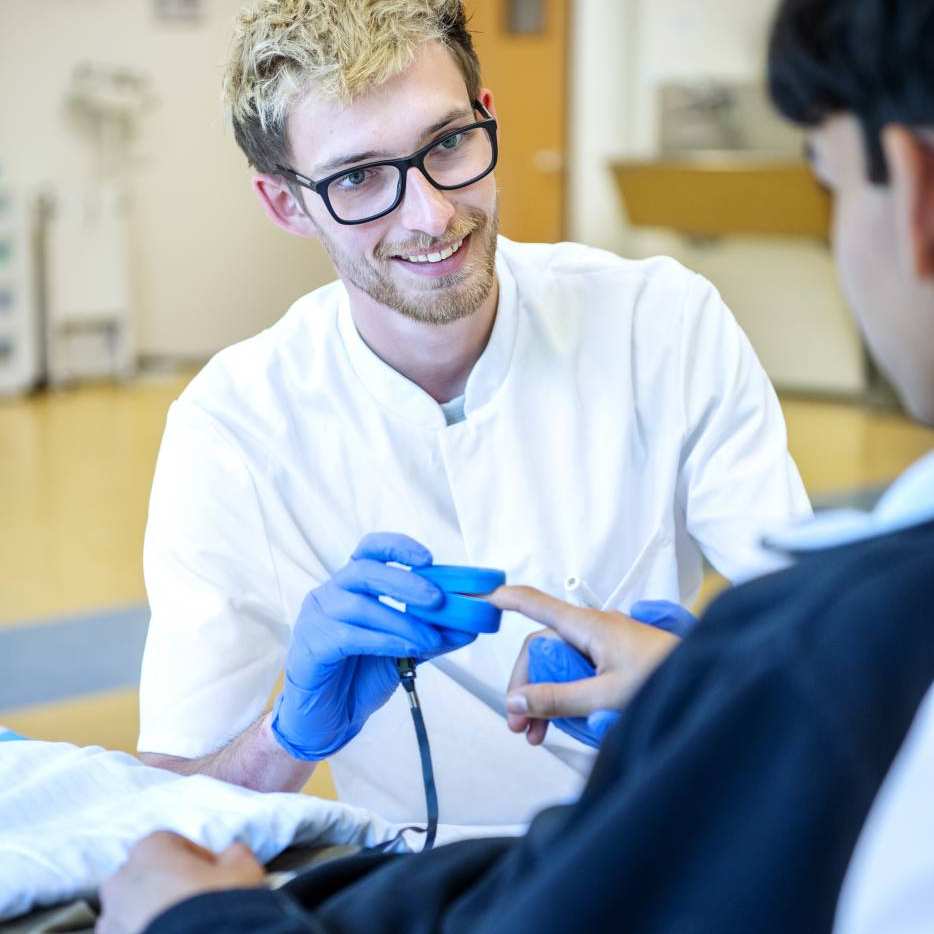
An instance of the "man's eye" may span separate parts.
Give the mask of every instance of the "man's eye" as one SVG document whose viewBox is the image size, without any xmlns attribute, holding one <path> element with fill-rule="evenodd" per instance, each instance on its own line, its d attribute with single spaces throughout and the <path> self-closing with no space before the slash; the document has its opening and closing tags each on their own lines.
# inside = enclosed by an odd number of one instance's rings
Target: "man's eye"
<svg viewBox="0 0 934 934">
<path fill-rule="evenodd" d="M 439 147 L 449 151 L 459 148 L 463 141 L 465 136 L 465 133 L 458 133 L 444 139 L 439 143 Z"/>
<path fill-rule="evenodd" d="M 367 170 L 356 170 L 346 173 L 337 180 L 337 184 L 342 188 L 349 190 L 363 186 L 369 179 L 371 173 Z"/>
</svg>

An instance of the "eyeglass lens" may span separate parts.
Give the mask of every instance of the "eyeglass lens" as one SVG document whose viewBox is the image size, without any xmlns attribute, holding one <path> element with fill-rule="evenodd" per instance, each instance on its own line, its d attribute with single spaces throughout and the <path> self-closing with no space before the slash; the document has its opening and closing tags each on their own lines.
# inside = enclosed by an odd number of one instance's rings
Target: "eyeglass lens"
<svg viewBox="0 0 934 934">
<path fill-rule="evenodd" d="M 402 181 L 400 168 L 392 165 L 379 165 L 350 170 L 329 183 L 327 195 L 334 213 L 341 219 L 347 221 L 358 221 L 381 214 L 393 206 L 398 197 Z M 493 159 L 492 144 L 487 131 L 479 126 L 444 137 L 424 155 L 424 170 L 430 181 L 441 187 L 462 187 L 484 174 L 489 168 Z"/>
</svg>

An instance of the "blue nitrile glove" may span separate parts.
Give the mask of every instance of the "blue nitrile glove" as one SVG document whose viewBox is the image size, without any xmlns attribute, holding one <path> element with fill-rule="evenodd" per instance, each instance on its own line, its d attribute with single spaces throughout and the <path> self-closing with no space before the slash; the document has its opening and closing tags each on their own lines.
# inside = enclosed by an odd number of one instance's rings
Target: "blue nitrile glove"
<svg viewBox="0 0 934 934">
<path fill-rule="evenodd" d="M 636 603 L 632 606 L 628 614 L 631 618 L 643 623 L 649 624 L 682 638 L 696 625 L 697 619 L 687 610 L 677 603 L 661 600 L 644 600 Z"/>
<path fill-rule="evenodd" d="M 530 683 L 555 683 L 581 680 L 596 676 L 595 667 L 576 649 L 561 639 L 544 636 L 530 641 L 528 649 L 528 675 Z M 608 730 L 620 717 L 619 711 L 597 710 L 586 717 L 558 718 L 551 721 L 556 727 L 584 744 L 597 748 Z"/>
<path fill-rule="evenodd" d="M 380 594 L 409 605 L 435 609 L 444 603 L 444 594 L 436 585 L 407 570 L 387 565 L 389 561 L 420 568 L 433 562 L 429 551 L 409 537 L 392 533 L 375 533 L 362 539 L 348 564 L 306 597 L 296 622 L 286 660 L 283 690 L 275 705 L 272 729 L 278 743 L 295 758 L 312 761 L 323 759 L 340 749 L 357 735 L 370 715 L 386 702 L 400 683 L 395 659 L 409 657 L 422 660 L 465 646 L 477 635 L 446 629 L 417 620 L 377 600 Z"/>
<path fill-rule="evenodd" d="M 529 683 L 566 682 L 594 677 L 597 670 L 579 651 L 561 639 L 542 637 L 531 642 L 529 646 Z M 645 600 L 633 605 L 628 615 L 638 621 L 682 637 L 697 623 L 697 619 L 680 605 L 669 601 L 653 601 Z M 558 728 L 587 745 L 598 748 L 609 728 L 619 719 L 619 711 L 599 710 L 584 718 L 559 718 L 552 721 Z"/>
</svg>

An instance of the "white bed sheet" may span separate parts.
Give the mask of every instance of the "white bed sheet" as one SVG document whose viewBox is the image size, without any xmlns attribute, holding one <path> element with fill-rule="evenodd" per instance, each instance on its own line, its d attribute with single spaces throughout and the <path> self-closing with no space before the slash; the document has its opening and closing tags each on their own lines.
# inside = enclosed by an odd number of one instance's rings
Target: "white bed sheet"
<svg viewBox="0 0 934 934">
<path fill-rule="evenodd" d="M 0 743 L 0 921 L 35 909 L 90 894 L 125 861 L 131 847 L 142 837 L 157 830 L 173 830 L 216 852 L 237 840 L 248 845 L 265 863 L 293 844 L 356 844 L 371 847 L 396 838 L 399 828 L 365 810 L 300 794 L 254 792 L 204 776 L 183 777 L 168 771 L 146 766 L 128 754 L 62 743 L 17 740 Z M 392 848 L 404 851 L 408 847 L 399 839 Z"/>
</svg>

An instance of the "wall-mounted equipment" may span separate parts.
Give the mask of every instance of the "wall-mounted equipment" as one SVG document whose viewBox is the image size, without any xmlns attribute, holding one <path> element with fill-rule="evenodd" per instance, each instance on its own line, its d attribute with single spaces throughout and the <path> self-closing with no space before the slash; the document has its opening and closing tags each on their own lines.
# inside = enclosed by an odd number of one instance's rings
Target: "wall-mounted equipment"
<svg viewBox="0 0 934 934">
<path fill-rule="evenodd" d="M 46 334 L 47 375 L 52 385 L 90 377 L 128 377 L 136 367 L 133 340 L 134 311 L 129 266 L 131 209 L 129 175 L 136 161 L 135 148 L 141 117 L 156 103 L 147 76 L 127 67 L 112 67 L 83 62 L 75 69 L 66 96 L 66 107 L 72 126 L 92 148 L 94 175 L 87 183 L 69 179 L 50 190 L 45 234 Z"/>
<path fill-rule="evenodd" d="M 200 19 L 203 12 L 203 0 L 153 0 L 153 11 L 157 19 L 163 20 L 186 21 L 194 21 Z"/>
<path fill-rule="evenodd" d="M 36 201 L 25 193 L 0 184 L 0 394 L 13 394 L 31 389 L 40 378 L 40 319 L 36 294 Z"/>
<path fill-rule="evenodd" d="M 537 36 L 544 33 L 546 26 L 546 0 L 508 0 L 506 7 L 506 32 L 514 36 L 529 35 Z"/>
</svg>

